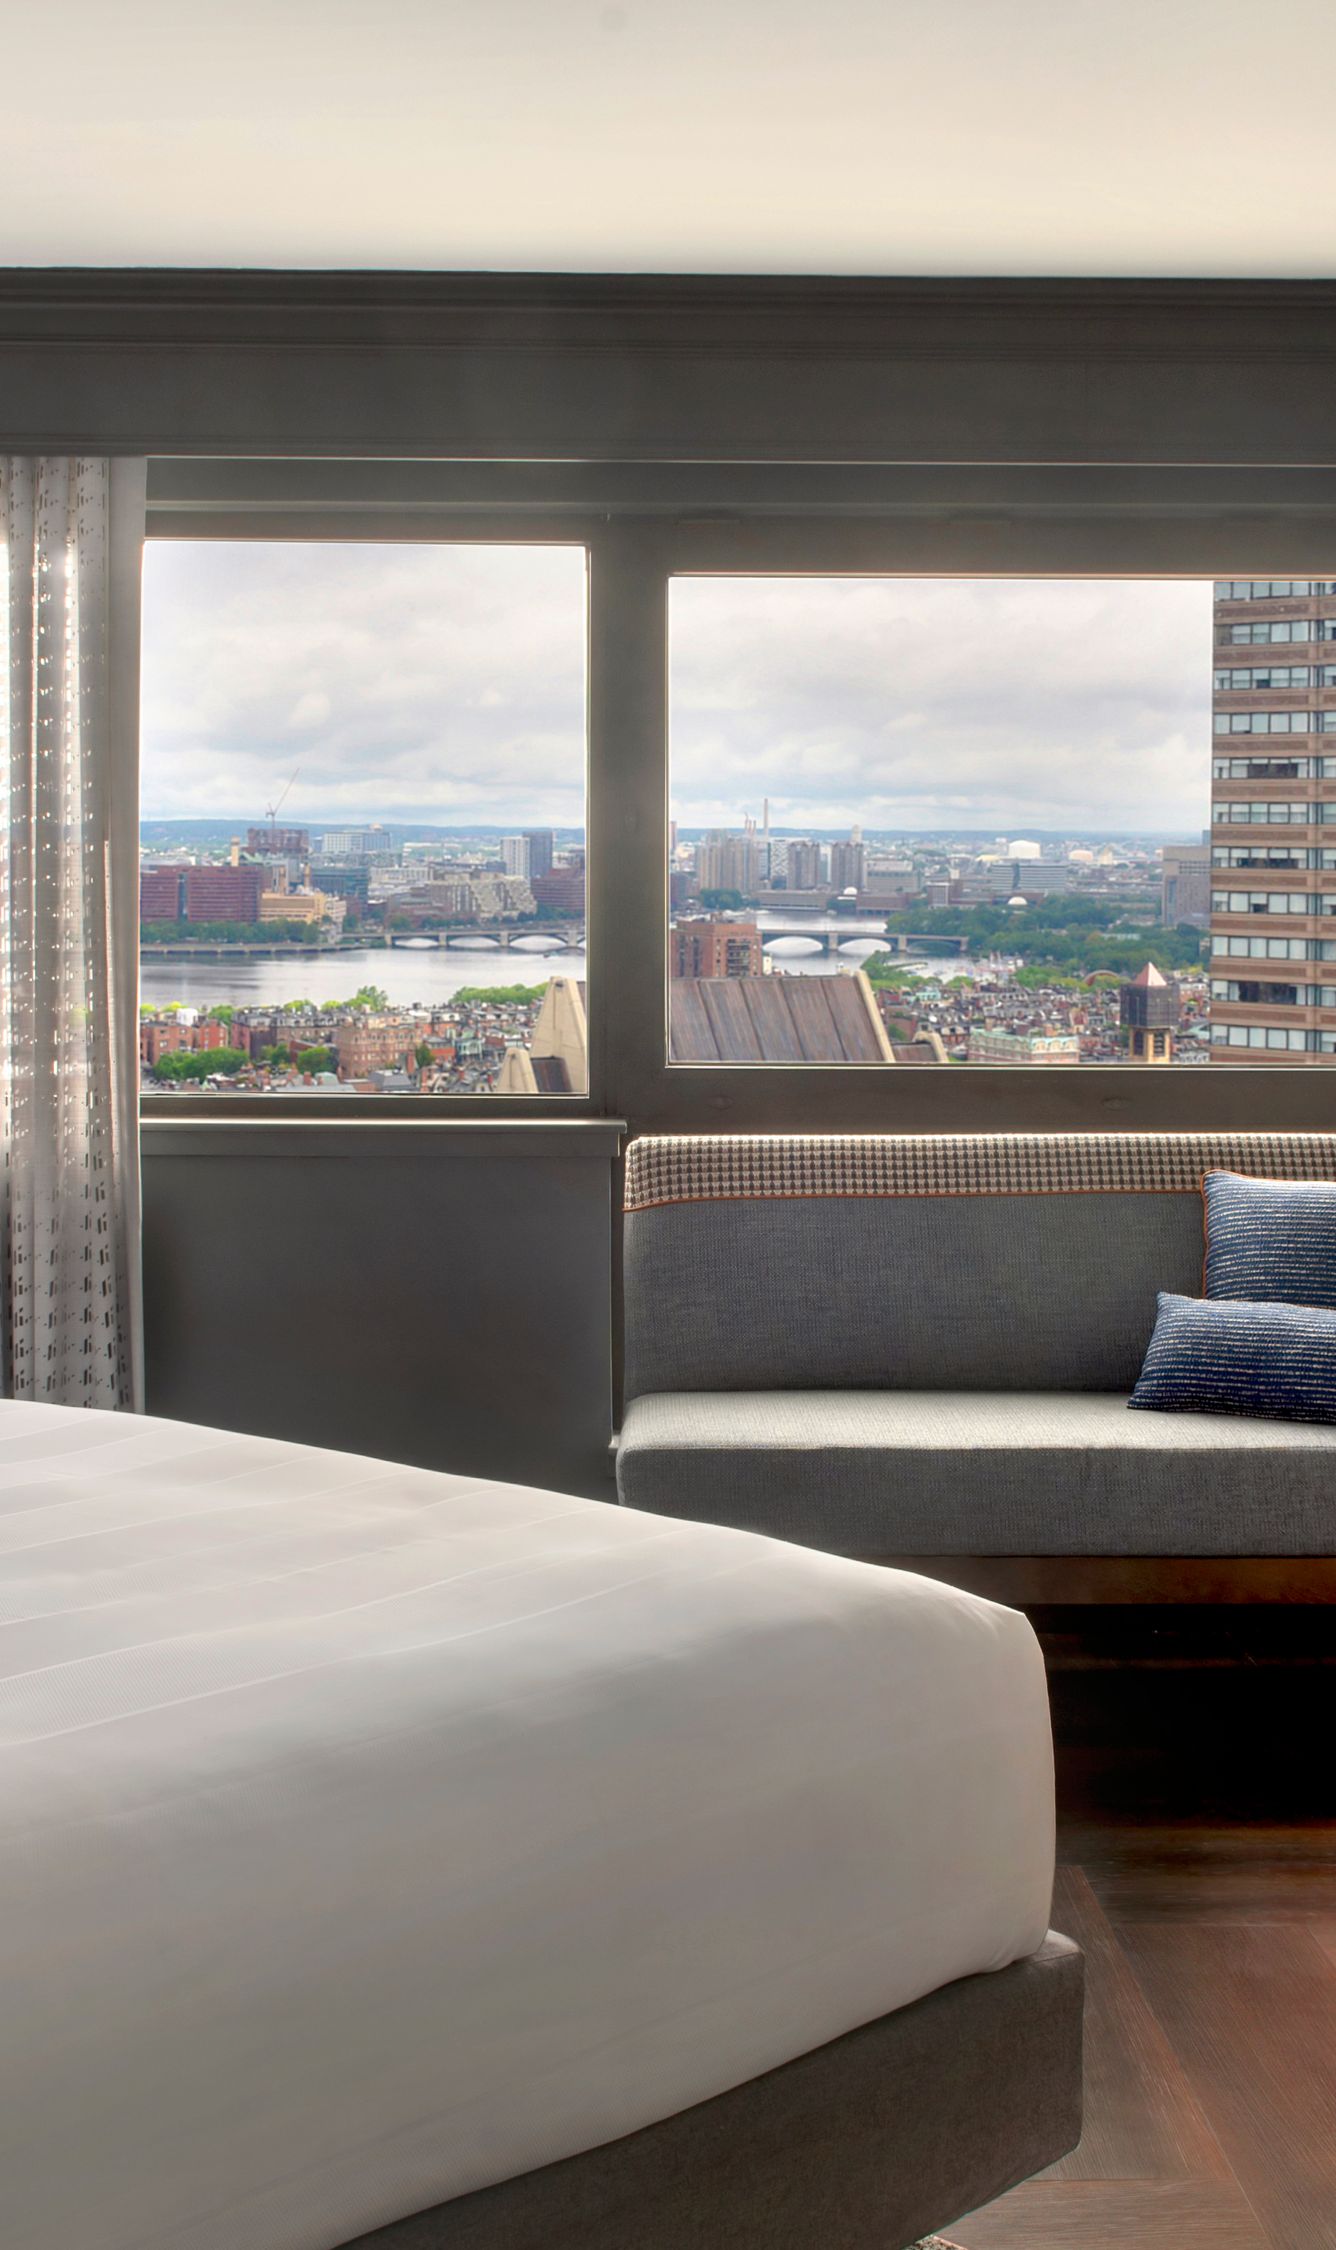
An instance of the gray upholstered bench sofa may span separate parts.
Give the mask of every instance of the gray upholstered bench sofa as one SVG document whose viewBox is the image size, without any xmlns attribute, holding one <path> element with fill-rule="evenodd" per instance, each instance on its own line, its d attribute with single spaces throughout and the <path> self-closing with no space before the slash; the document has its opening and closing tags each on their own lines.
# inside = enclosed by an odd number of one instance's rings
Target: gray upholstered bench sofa
<svg viewBox="0 0 1336 2250">
<path fill-rule="evenodd" d="M 897 1560 L 1018 1600 L 1332 1598 L 1336 1593 L 1336 1427 L 1217 1416 L 1126 1411 L 1163 1290 L 1200 1294 L 1203 1253 L 1201 1174 L 1216 1168 L 1282 1178 L 1336 1178 L 1336 1134 L 650 1138 L 633 1141 L 627 1155 L 625 1244 L 626 1404 L 617 1462 L 621 1501 L 654 1512 L 716 1520 L 862 1557 Z"/>
</svg>

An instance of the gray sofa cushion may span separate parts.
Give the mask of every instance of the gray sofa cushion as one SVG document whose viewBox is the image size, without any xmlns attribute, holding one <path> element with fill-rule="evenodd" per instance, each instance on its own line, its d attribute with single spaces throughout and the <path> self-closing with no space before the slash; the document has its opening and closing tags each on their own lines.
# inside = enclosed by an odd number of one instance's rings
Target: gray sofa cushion
<svg viewBox="0 0 1336 2250">
<path fill-rule="evenodd" d="M 1131 1391 L 1154 1328 L 1157 1292 L 1200 1293 L 1203 1227 L 1200 1193 L 1157 1193 L 850 1197 L 708 1201 L 637 1211 L 626 1218 L 626 1393 L 866 1386 L 931 1389 Z"/>
<path fill-rule="evenodd" d="M 930 1554 L 1320 1554 L 1336 1549 L 1336 1429 L 1188 1413 L 1133 1413 L 1122 1395 L 1068 1393 L 769 1391 L 643 1395 L 627 1411 L 617 1460 L 622 1502 L 661 1514 L 718 1521 L 853 1555 Z"/>
</svg>

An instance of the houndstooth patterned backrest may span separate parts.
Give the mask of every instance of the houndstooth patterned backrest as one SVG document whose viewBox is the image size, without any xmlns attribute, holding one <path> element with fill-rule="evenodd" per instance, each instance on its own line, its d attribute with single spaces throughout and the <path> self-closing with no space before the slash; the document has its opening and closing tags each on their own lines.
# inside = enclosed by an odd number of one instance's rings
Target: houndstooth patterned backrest
<svg viewBox="0 0 1336 2250">
<path fill-rule="evenodd" d="M 1134 1383 L 1155 1316 L 1157 1290 L 1200 1294 L 1203 1239 L 1200 1179 L 1210 1169 L 1277 1178 L 1336 1180 L 1336 1134 L 1186 1134 L 879 1136 L 654 1136 L 633 1142 L 627 1152 L 625 1276 L 628 1396 L 648 1391 L 849 1387 L 1123 1390 Z"/>
</svg>

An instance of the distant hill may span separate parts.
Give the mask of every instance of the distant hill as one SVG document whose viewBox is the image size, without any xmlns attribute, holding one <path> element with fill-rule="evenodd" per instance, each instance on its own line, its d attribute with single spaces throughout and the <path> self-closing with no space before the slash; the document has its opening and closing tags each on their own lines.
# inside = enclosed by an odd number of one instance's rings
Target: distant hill
<svg viewBox="0 0 1336 2250">
<path fill-rule="evenodd" d="M 278 824 L 307 828 L 314 835 L 331 830 L 380 824 L 395 842 L 443 840 L 489 839 L 519 833 L 526 827 L 543 828 L 546 822 L 444 825 L 395 821 L 373 821 L 361 815 L 289 816 L 284 812 Z M 140 820 L 141 847 L 148 850 L 164 850 L 176 846 L 204 849 L 226 847 L 234 837 L 244 837 L 248 827 L 264 825 L 262 813 L 252 817 L 208 818 L 164 816 Z M 583 829 L 554 827 L 553 836 L 560 846 L 584 844 Z"/>
</svg>

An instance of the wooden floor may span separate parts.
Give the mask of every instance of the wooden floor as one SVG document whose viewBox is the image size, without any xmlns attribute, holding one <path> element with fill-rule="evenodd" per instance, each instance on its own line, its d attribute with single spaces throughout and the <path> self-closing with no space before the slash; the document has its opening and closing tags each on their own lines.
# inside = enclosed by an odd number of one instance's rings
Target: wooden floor
<svg viewBox="0 0 1336 2250">
<path fill-rule="evenodd" d="M 1302 1652 L 1290 1674 L 1273 1649 L 1268 1682 L 1253 1678 L 1267 1727 L 1192 1739 L 1204 1716 L 1248 1712 L 1248 1684 L 1214 1648 L 1197 1661 L 1179 1645 L 1158 1653 L 1169 1668 L 1158 1686 L 1111 1673 L 1101 1716 L 1085 1653 L 1059 1650 L 1054 1682 L 1059 1751 L 1060 1861 L 1052 1922 L 1084 1946 L 1088 1976 L 1085 2132 L 1079 2150 L 1042 2176 L 947 2231 L 966 2250 L 1336 2250 L 1336 1816 L 1336 1672 L 1328 1652 Z M 1161 1710 L 1163 1741 L 1137 1740 L 1136 1711 Z M 1277 1721 L 1291 1725 L 1288 1738 L 1265 1737 Z M 1116 1748 L 1120 1712 L 1128 1728 Z"/>
</svg>

